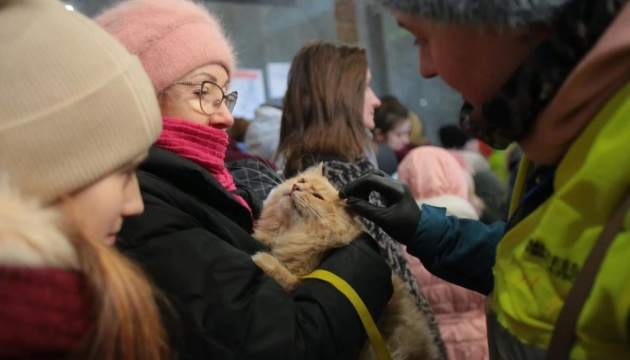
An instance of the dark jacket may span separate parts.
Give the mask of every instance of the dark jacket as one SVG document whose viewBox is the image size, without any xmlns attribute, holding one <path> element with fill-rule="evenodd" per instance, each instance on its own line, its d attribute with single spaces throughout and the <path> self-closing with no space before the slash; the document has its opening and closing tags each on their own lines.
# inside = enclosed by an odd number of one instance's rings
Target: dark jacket
<svg viewBox="0 0 630 360">
<path fill-rule="evenodd" d="M 353 307 L 336 289 L 318 280 L 307 280 L 292 294 L 287 293 L 272 279 L 264 275 L 251 259 L 251 255 L 264 249 L 262 245 L 249 235 L 252 231 L 251 216 L 206 170 L 194 163 L 166 150 L 152 148 L 147 162 L 137 171 L 146 211 L 140 216 L 126 221 L 118 245 L 120 249 L 137 260 L 156 284 L 171 300 L 179 318 L 180 326 L 170 326 L 169 331 L 176 335 L 179 330 L 184 335 L 179 340 L 180 359 L 355 359 L 367 337 Z M 345 279 L 359 294 L 372 314 L 377 317 L 391 295 L 390 270 L 375 250 L 373 241 L 363 239 L 333 253 L 320 265 Z"/>
<path fill-rule="evenodd" d="M 390 176 L 396 172 L 399 164 L 399 160 L 396 155 L 393 149 L 386 143 L 377 144 L 379 145 L 376 151 L 376 157 L 379 170 L 383 171 Z"/>
</svg>

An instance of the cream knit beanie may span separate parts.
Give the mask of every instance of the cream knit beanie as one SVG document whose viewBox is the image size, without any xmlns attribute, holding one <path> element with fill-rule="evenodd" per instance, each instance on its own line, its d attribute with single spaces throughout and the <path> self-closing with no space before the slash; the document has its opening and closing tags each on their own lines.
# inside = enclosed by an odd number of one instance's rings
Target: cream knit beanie
<svg viewBox="0 0 630 360">
<path fill-rule="evenodd" d="M 234 70 L 235 60 L 233 46 L 225 35 L 219 22 L 203 5 L 187 0 L 129 0 L 118 3 L 98 16 L 94 19 L 122 43 L 131 53 L 139 56 L 141 61 L 153 83 L 156 93 L 159 94 L 175 81 L 199 67 L 214 63 L 222 65 L 230 78 Z"/>
<path fill-rule="evenodd" d="M 144 153 L 157 138 L 161 130 L 160 112 L 150 81 L 137 58 L 129 54 L 118 42 L 89 19 L 76 12 L 67 11 L 62 3 L 54 0 L 0 0 L 0 110 L 0 170 L 9 174 L 10 178 L 23 192 L 51 200 L 80 189 L 113 172 Z"/>
</svg>

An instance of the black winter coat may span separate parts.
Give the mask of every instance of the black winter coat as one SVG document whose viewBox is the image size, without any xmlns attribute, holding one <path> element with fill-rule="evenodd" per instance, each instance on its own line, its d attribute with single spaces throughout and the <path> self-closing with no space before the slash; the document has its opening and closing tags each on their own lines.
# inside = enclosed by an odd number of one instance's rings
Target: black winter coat
<svg viewBox="0 0 630 360">
<path fill-rule="evenodd" d="M 318 280 L 307 280 L 292 294 L 286 292 L 272 279 L 266 276 L 251 260 L 251 255 L 265 248 L 249 234 L 253 231 L 250 213 L 235 200 L 210 173 L 195 163 L 163 149 L 151 148 L 148 160 L 138 169 L 138 177 L 146 208 L 142 215 L 126 220 L 117 247 L 139 262 L 149 276 L 170 300 L 177 315 L 177 325 L 167 325 L 180 359 L 355 359 L 367 338 L 356 312 L 343 295 L 326 283 Z M 344 278 L 359 294 L 374 317 L 378 317 L 392 293 L 389 268 L 377 252 L 376 245 L 371 238 L 362 237 L 351 245 L 334 252 L 319 266 Z"/>
</svg>

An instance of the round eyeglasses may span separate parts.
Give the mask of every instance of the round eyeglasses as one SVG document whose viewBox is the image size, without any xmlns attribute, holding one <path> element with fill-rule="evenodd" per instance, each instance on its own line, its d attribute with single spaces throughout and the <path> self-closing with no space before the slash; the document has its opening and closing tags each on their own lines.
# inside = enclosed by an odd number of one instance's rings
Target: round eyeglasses
<svg viewBox="0 0 630 360">
<path fill-rule="evenodd" d="M 191 86 L 197 86 L 198 90 L 194 92 L 199 97 L 199 104 L 202 112 L 208 115 L 214 114 L 220 107 L 224 100 L 229 111 L 232 112 L 237 101 L 238 95 L 236 91 L 230 93 L 226 95 L 221 87 L 216 83 L 209 81 L 204 81 L 200 83 L 184 82 L 178 82 L 174 84 L 177 84 Z"/>
</svg>

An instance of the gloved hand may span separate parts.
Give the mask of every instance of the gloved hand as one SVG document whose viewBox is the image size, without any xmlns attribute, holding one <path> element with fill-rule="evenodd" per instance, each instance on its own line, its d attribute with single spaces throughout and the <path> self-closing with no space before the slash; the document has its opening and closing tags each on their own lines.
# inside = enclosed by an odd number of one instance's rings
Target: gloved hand
<svg viewBox="0 0 630 360">
<path fill-rule="evenodd" d="M 347 199 L 347 206 L 358 214 L 375 223 L 394 239 L 406 245 L 412 238 L 418 226 L 421 212 L 407 185 L 401 183 L 383 175 L 380 171 L 370 171 L 354 181 L 346 185 L 339 193 L 340 198 Z M 369 203 L 369 196 L 372 191 L 379 192 L 386 204 L 385 208 Z"/>
</svg>

